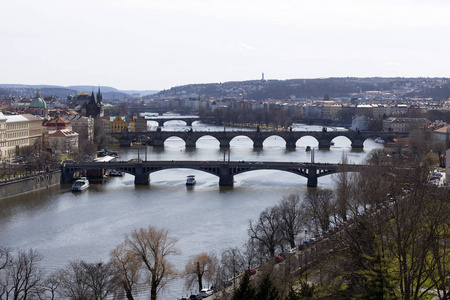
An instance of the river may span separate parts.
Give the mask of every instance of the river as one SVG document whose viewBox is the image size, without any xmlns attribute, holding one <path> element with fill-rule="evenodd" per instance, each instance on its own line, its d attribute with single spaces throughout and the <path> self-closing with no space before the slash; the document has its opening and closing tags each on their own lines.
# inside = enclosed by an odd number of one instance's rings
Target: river
<svg viewBox="0 0 450 300">
<path fill-rule="evenodd" d="M 154 226 L 168 228 L 170 236 L 178 238 L 177 246 L 183 253 L 171 259 L 178 270 L 182 271 L 188 259 L 202 252 L 215 253 L 220 257 L 222 251 L 229 247 L 241 247 L 247 240 L 248 221 L 257 219 L 262 210 L 278 203 L 281 198 L 292 193 L 304 194 L 306 190 L 306 178 L 290 173 L 273 170 L 262 170 L 236 175 L 234 187 L 218 187 L 218 177 L 200 171 L 185 169 L 172 169 L 151 173 L 150 186 L 134 186 L 134 176 L 112 177 L 98 182 L 92 181 L 89 190 L 77 194 L 70 192 L 70 185 L 63 185 L 19 196 L 0 200 L 0 245 L 17 249 L 35 248 L 43 255 L 42 268 L 47 272 L 65 267 L 70 260 L 83 260 L 90 262 L 107 261 L 109 252 L 124 240 L 124 235 L 136 228 Z M 318 143 L 313 137 L 305 137 L 298 141 L 295 150 L 286 150 L 283 139 L 275 136 L 265 140 L 263 150 L 254 150 L 249 138 L 239 137 L 232 140 L 229 154 L 230 160 L 311 162 L 311 152 L 304 151 L 306 146 L 317 147 Z M 172 138 L 166 141 L 164 149 L 150 147 L 139 147 L 140 158 L 147 156 L 147 160 L 223 160 L 228 154 L 219 148 L 219 142 L 210 136 L 198 140 L 196 149 L 187 150 L 182 139 Z M 340 163 L 344 152 L 352 163 L 362 163 L 372 149 L 383 146 L 370 140 L 365 141 L 363 150 L 352 150 L 348 138 L 338 136 L 330 150 L 315 150 L 315 162 Z M 176 299 L 192 291 L 184 289 L 184 280 L 180 279 L 170 284 L 160 299 Z M 123 160 L 138 158 L 138 147 L 117 148 Z M 187 130 L 182 121 L 169 121 L 162 130 Z M 319 178 L 318 187 L 333 188 L 333 181 L 331 175 Z M 223 127 L 204 125 L 196 122 L 192 125 L 194 130 L 223 130 Z M 185 187 L 185 181 L 188 174 L 196 174 L 197 184 L 193 187 Z M 295 124 L 292 130 L 321 130 L 321 127 Z"/>
</svg>

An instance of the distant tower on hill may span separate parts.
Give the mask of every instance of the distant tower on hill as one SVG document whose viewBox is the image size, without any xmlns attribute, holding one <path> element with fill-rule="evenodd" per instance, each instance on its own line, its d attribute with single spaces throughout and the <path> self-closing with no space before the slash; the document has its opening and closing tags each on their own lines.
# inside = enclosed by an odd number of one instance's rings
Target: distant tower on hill
<svg viewBox="0 0 450 300">
<path fill-rule="evenodd" d="M 262 79 L 260 80 L 264 81 L 264 73 L 262 73 Z"/>
</svg>

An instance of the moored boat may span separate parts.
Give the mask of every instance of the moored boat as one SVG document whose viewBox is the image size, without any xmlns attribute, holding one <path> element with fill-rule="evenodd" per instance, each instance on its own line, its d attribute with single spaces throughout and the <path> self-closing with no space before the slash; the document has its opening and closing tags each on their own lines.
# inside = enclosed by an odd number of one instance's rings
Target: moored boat
<svg viewBox="0 0 450 300">
<path fill-rule="evenodd" d="M 195 175 L 188 175 L 187 177 L 186 184 L 187 186 L 191 186 L 196 184 L 196 182 Z"/>
<path fill-rule="evenodd" d="M 381 144 L 385 144 L 385 141 L 380 137 L 379 137 L 375 139 L 375 142 Z"/>
<path fill-rule="evenodd" d="M 109 174 L 109 176 L 113 176 L 118 177 L 123 176 L 123 172 L 115 170 L 112 170 Z"/>
<path fill-rule="evenodd" d="M 81 178 L 76 180 L 72 186 L 72 191 L 81 191 L 87 189 L 89 186 L 89 182 L 87 178 L 85 177 L 81 177 Z"/>
</svg>

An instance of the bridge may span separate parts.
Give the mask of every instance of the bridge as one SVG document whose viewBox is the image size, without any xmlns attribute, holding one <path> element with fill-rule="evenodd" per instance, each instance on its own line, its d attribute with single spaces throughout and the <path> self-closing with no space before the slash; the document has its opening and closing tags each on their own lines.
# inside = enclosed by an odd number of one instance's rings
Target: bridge
<svg viewBox="0 0 450 300">
<path fill-rule="evenodd" d="M 184 121 L 186 124 L 186 126 L 192 126 L 193 121 L 199 121 L 201 120 L 199 116 L 184 116 L 175 115 L 171 116 L 159 116 L 155 117 L 145 116 L 146 121 L 156 121 L 160 127 L 164 126 L 164 123 L 168 121 L 172 121 L 177 120 Z"/>
<path fill-rule="evenodd" d="M 116 161 L 110 162 L 98 162 L 66 163 L 61 165 L 61 183 L 69 183 L 73 181 L 74 174 L 88 170 L 95 169 L 115 170 L 124 172 L 133 175 L 135 185 L 148 185 L 150 181 L 150 174 L 159 171 L 167 169 L 182 168 L 193 169 L 203 171 L 219 177 L 219 186 L 233 186 L 234 176 L 241 173 L 258 170 L 278 170 L 290 172 L 307 178 L 307 187 L 317 187 L 319 177 L 329 175 L 337 172 L 341 172 L 343 165 L 323 163 L 324 164 L 308 163 L 280 162 L 254 162 L 232 161 L 145 161 L 136 163 L 132 162 Z M 345 166 L 345 170 L 351 172 L 359 171 L 367 165 L 362 165 L 349 164 Z"/>
<path fill-rule="evenodd" d="M 392 140 L 392 133 L 387 132 L 365 131 L 225 131 L 193 131 L 192 129 L 184 131 L 160 131 L 162 130 L 143 132 L 123 132 L 111 133 L 111 135 L 118 140 L 121 146 L 129 146 L 132 141 L 141 139 L 147 141 L 147 144 L 156 147 L 164 147 L 164 141 L 171 137 L 180 137 L 185 143 L 187 148 L 195 148 L 197 140 L 205 136 L 212 136 L 218 140 L 221 148 L 229 148 L 231 140 L 239 136 L 244 136 L 250 138 L 253 142 L 253 148 L 263 148 L 263 141 L 272 136 L 276 136 L 284 139 L 287 149 L 295 149 L 297 140 L 305 136 L 309 136 L 314 137 L 318 141 L 320 149 L 329 149 L 334 138 L 341 136 L 347 137 L 351 142 L 351 148 L 363 148 L 364 141 L 370 138 L 375 139 L 380 137 L 387 141 Z M 407 133 L 398 133 L 394 136 L 399 137 L 407 136 Z"/>
</svg>

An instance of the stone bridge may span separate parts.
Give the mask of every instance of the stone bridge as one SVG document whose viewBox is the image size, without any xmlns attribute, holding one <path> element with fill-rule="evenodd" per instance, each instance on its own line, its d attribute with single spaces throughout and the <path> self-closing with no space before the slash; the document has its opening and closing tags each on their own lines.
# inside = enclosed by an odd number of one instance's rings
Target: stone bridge
<svg viewBox="0 0 450 300">
<path fill-rule="evenodd" d="M 179 116 L 176 115 L 172 116 L 163 116 L 155 117 L 145 116 L 146 121 L 153 121 L 157 122 L 160 127 L 164 126 L 164 123 L 168 121 L 172 121 L 177 120 L 184 121 L 186 124 L 186 126 L 192 126 L 193 121 L 199 121 L 201 120 L 199 116 Z"/>
<path fill-rule="evenodd" d="M 148 185 L 150 181 L 150 174 L 157 171 L 175 168 L 183 168 L 199 170 L 215 175 L 219 177 L 219 186 L 233 186 L 234 176 L 241 173 L 258 170 L 278 170 L 290 172 L 307 178 L 307 187 L 316 187 L 318 182 L 318 178 L 338 172 L 340 172 L 343 166 L 339 164 L 318 164 L 304 163 L 282 162 L 269 162 L 219 161 L 144 161 L 139 163 L 118 161 L 112 161 L 110 162 L 65 163 L 61 165 L 61 183 L 68 183 L 72 182 L 74 174 L 80 172 L 92 169 L 118 170 L 135 176 L 135 185 Z M 367 165 L 356 165 L 350 164 L 345 166 L 345 170 L 352 172 L 358 171 Z"/>
<path fill-rule="evenodd" d="M 364 141 L 370 138 L 375 139 L 381 136 L 386 142 L 392 139 L 392 133 L 385 132 L 363 131 L 285 131 L 195 131 L 191 130 L 187 131 L 158 131 L 140 132 L 127 132 L 111 133 L 111 135 L 119 141 L 121 146 L 129 146 L 133 140 L 141 139 L 147 141 L 147 144 L 156 147 L 164 147 L 164 142 L 171 137 L 180 137 L 185 143 L 187 148 L 195 148 L 197 140 L 205 136 L 212 136 L 218 140 L 221 148 L 229 148 L 231 140 L 239 136 L 244 136 L 250 138 L 253 142 L 253 148 L 262 148 L 264 140 L 272 136 L 282 137 L 286 143 L 286 148 L 295 150 L 297 141 L 301 138 L 307 136 L 313 137 L 318 141 L 320 149 L 329 149 L 334 138 L 341 136 L 347 137 L 351 142 L 351 148 L 363 148 Z M 400 137 L 397 133 L 396 137 Z"/>
</svg>

